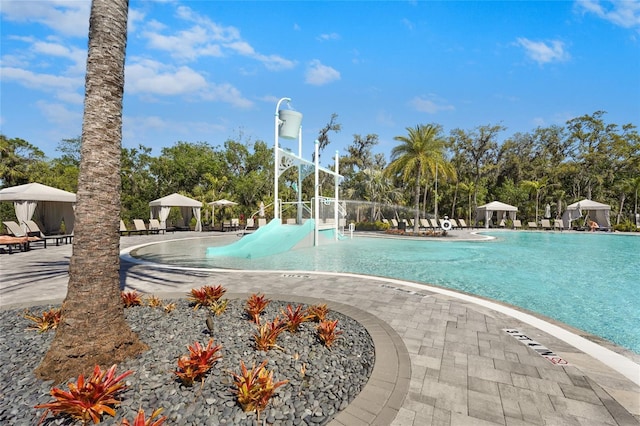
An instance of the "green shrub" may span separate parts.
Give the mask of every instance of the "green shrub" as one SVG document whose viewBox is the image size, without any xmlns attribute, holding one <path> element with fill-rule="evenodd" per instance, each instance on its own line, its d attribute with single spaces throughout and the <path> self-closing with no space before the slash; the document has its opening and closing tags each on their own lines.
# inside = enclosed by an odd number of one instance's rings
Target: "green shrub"
<svg viewBox="0 0 640 426">
<path fill-rule="evenodd" d="M 355 223 L 357 231 L 385 231 L 389 229 L 389 224 L 378 221 L 373 222 L 359 222 Z"/>
</svg>

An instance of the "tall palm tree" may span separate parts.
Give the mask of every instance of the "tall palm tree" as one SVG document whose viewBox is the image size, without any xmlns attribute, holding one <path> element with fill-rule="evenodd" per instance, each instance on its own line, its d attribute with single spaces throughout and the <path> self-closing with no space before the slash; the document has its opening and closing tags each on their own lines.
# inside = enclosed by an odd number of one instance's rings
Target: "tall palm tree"
<svg viewBox="0 0 640 426">
<path fill-rule="evenodd" d="M 545 175 L 540 181 L 532 180 L 524 180 L 520 183 L 521 187 L 530 193 L 535 193 L 536 197 L 535 218 L 536 223 L 538 222 L 539 202 L 539 198 L 540 192 L 544 189 L 549 186 L 554 186 L 548 183 L 548 179 Z"/>
<path fill-rule="evenodd" d="M 446 141 L 441 133 L 441 126 L 431 124 L 427 125 L 418 125 L 414 128 L 407 128 L 408 136 L 394 136 L 394 140 L 402 142 L 391 150 L 391 161 L 384 172 L 390 175 L 401 174 L 404 182 L 414 181 L 414 206 L 415 210 L 414 225 L 414 232 L 418 233 L 419 225 L 419 206 L 421 182 L 422 178 L 428 174 L 435 175 L 437 164 L 444 164 L 444 151 Z"/>
<path fill-rule="evenodd" d="M 69 270 L 70 275 L 66 297 L 62 305 L 62 319 L 50 348 L 36 371 L 39 376 L 59 383 L 80 373 L 89 374 L 96 364 L 105 367 L 139 353 L 147 348 L 131 330 L 125 320 L 123 307 L 120 297 L 119 229 L 120 201 L 120 165 L 122 128 L 122 102 L 124 87 L 124 66 L 127 32 L 128 0 L 93 0 L 91 8 L 80 169 L 77 197 L 75 235 Z"/>
</svg>

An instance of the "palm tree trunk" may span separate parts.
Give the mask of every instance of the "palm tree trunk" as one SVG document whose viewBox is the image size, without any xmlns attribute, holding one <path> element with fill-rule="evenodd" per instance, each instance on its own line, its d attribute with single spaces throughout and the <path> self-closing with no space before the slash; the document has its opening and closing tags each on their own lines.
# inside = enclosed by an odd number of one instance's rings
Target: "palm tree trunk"
<svg viewBox="0 0 640 426">
<path fill-rule="evenodd" d="M 123 304 L 120 299 L 119 221 L 120 211 L 120 164 L 122 129 L 122 102 L 124 86 L 124 65 L 127 29 L 128 0 L 93 0 L 91 9 L 82 137 L 81 161 L 78 185 L 73 251 L 70 263 L 67 295 L 62 305 L 62 319 L 50 348 L 36 371 L 37 376 L 59 383 L 82 373 L 89 374 L 96 364 L 107 367 L 148 349 L 131 330 L 125 320 Z"/>
</svg>

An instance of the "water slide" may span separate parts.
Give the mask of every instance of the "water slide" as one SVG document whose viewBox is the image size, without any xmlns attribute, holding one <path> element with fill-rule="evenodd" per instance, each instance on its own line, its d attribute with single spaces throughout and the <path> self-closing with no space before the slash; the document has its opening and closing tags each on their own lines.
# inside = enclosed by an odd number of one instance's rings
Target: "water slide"
<svg viewBox="0 0 640 426">
<path fill-rule="evenodd" d="M 313 238 L 314 226 L 314 220 L 310 219 L 301 225 L 285 225 L 281 224 L 279 219 L 274 219 L 266 225 L 259 227 L 255 232 L 246 235 L 236 242 L 225 246 L 217 247 L 208 247 L 206 253 L 207 256 L 215 256 L 238 257 L 250 259 L 285 252 L 292 249 L 306 237 Z"/>
</svg>

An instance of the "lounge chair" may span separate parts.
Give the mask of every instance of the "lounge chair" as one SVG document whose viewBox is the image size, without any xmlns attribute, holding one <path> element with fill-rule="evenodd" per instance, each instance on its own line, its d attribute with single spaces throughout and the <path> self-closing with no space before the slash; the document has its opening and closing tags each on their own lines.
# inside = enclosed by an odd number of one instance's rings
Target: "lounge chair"
<svg viewBox="0 0 640 426">
<path fill-rule="evenodd" d="M 262 226 L 266 226 L 267 224 L 266 218 L 258 218 L 258 227 Z"/>
<path fill-rule="evenodd" d="M 134 219 L 133 222 L 134 222 L 135 230 L 140 233 L 143 234 L 159 234 L 160 230 L 158 229 L 153 229 L 150 227 L 148 228 L 142 219 Z"/>
<path fill-rule="evenodd" d="M 468 228 L 468 227 L 464 219 L 458 219 L 459 228 L 464 229 Z"/>
<path fill-rule="evenodd" d="M 24 240 L 26 237 L 26 245 L 22 245 L 25 251 L 30 249 L 32 243 L 42 242 L 46 249 L 46 242 L 39 237 L 35 235 L 30 235 L 23 230 L 15 221 L 2 221 L 6 229 L 10 236 Z"/>
<path fill-rule="evenodd" d="M 150 219 L 149 222 L 149 229 L 158 233 L 162 232 L 164 235 L 166 231 L 166 226 L 162 227 L 158 219 Z"/>
<path fill-rule="evenodd" d="M 392 218 L 391 221 L 391 228 L 394 229 L 398 229 L 398 224 L 397 220 Z"/>
<path fill-rule="evenodd" d="M 28 251 L 28 237 L 17 237 L 6 235 L 0 235 L 0 246 L 4 246 L 6 248 L 0 248 L 0 252 L 4 253 L 6 249 L 10 255 L 13 253 L 14 249 L 18 249 L 20 251 Z"/>
<path fill-rule="evenodd" d="M 537 229 L 538 227 L 537 223 L 533 221 L 529 221 L 527 227 L 530 229 Z"/>
<path fill-rule="evenodd" d="M 420 221 L 420 228 L 423 229 L 430 229 L 431 227 L 431 226 L 428 220 L 423 218 L 422 218 L 418 221 Z"/>
<path fill-rule="evenodd" d="M 440 228 L 438 221 L 435 219 L 429 219 L 430 224 L 432 229 L 436 230 Z"/>
<path fill-rule="evenodd" d="M 120 220 L 120 227 L 119 232 L 121 236 L 126 234 L 129 235 L 130 235 L 131 231 L 128 229 L 123 221 L 124 220 Z"/>
<path fill-rule="evenodd" d="M 506 227 L 506 223 L 504 219 L 502 219 L 499 223 L 499 225 L 497 225 L 501 228 L 505 228 Z"/>
<path fill-rule="evenodd" d="M 521 229 L 522 227 L 522 225 L 521 220 L 514 219 L 513 222 L 513 228 L 516 229 Z"/>
<path fill-rule="evenodd" d="M 540 222 L 540 226 L 541 228 L 546 230 L 550 230 L 553 228 L 551 224 L 549 219 L 542 219 Z"/>
<path fill-rule="evenodd" d="M 73 238 L 73 234 L 53 235 L 46 235 L 42 232 L 37 223 L 32 220 L 25 221 L 25 223 L 29 231 L 29 235 L 34 236 L 40 237 L 44 241 L 44 245 L 46 249 L 48 239 L 49 240 L 55 241 L 57 247 L 62 243 L 71 243 Z"/>
<path fill-rule="evenodd" d="M 565 228 L 564 227 L 562 220 L 556 219 L 555 219 L 553 223 L 553 228 L 561 231 Z"/>
<path fill-rule="evenodd" d="M 119 231 L 121 236 L 127 234 L 125 235 L 137 234 L 141 234 L 142 232 L 147 233 L 146 226 L 143 232 L 136 229 L 128 229 L 125 224 L 123 220 L 120 220 L 120 229 Z M 144 222 L 143 225 L 144 227 Z"/>
<path fill-rule="evenodd" d="M 449 219 L 448 219 L 452 226 L 452 229 L 458 229 L 460 228 L 456 220 L 451 218 Z"/>
</svg>

